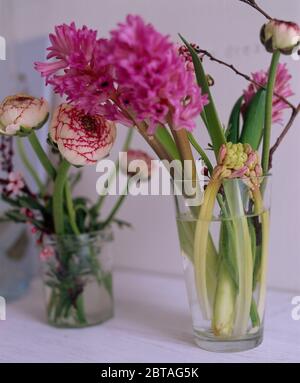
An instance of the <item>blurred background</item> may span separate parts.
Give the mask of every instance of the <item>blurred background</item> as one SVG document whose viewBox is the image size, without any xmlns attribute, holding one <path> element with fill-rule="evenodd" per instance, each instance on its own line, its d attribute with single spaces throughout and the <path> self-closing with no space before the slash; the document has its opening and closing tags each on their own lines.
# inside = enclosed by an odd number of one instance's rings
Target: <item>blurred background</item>
<svg viewBox="0 0 300 383">
<path fill-rule="evenodd" d="M 56 24 L 74 22 L 79 26 L 83 24 L 99 30 L 99 35 L 107 36 L 109 31 L 129 13 L 140 14 L 162 32 L 171 35 L 174 41 L 178 41 L 177 32 L 183 34 L 189 41 L 197 43 L 201 48 L 210 50 L 214 55 L 236 65 L 242 71 L 248 73 L 267 68 L 270 60 L 270 55 L 266 54 L 259 41 L 259 29 L 266 19 L 249 7 L 236 0 L 84 0 L 0 0 L 0 35 L 5 37 L 7 44 L 7 61 L 0 61 L 0 97 L 19 91 L 27 91 L 36 96 L 43 96 L 56 103 L 50 89 L 46 89 L 38 73 L 33 70 L 33 62 L 45 59 L 45 50 L 48 45 L 48 35 Z M 177 275 L 182 274 L 179 249 L 174 216 L 173 198 L 164 196 L 158 197 L 128 197 L 120 213 L 120 218 L 132 223 L 133 228 L 116 231 L 115 245 L 116 267 Z M 274 162 L 272 220 L 269 284 L 273 287 L 299 291 L 300 285 L 300 237 L 299 232 L 300 214 L 300 180 L 299 167 L 300 123 L 299 118 L 276 155 Z M 206 67 L 215 80 L 213 91 L 222 120 L 226 124 L 233 104 L 247 86 L 247 82 L 227 69 L 206 61 Z M 260 5 L 276 18 L 290 19 L 300 22 L 300 0 L 261 0 Z M 97 198 L 96 189 L 97 174 L 94 167 L 84 169 L 84 176 L 76 192 L 90 196 L 93 200 Z M 293 75 L 294 101 L 300 100 L 300 62 L 287 57 L 281 60 L 287 62 L 290 70 Z M 112 155 L 116 157 L 125 137 L 127 127 L 119 126 L 117 143 L 114 148 Z M 203 147 L 207 145 L 208 140 L 203 126 L 199 119 L 196 134 L 201 140 Z M 132 147 L 147 150 L 150 155 L 150 150 L 140 137 L 135 136 Z M 283 127 L 276 125 L 273 130 L 273 139 L 277 137 Z M 1 247 L 7 240 L 7 234 L 1 233 Z M 46 130 L 39 133 L 45 137 Z"/>
</svg>

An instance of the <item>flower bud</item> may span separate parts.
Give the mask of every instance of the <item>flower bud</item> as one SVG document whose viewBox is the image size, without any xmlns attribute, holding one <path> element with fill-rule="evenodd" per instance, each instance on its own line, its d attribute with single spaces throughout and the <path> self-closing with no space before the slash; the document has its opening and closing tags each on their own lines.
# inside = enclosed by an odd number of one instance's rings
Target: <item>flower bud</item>
<svg viewBox="0 0 300 383">
<path fill-rule="evenodd" d="M 32 130 L 41 128 L 47 120 L 49 115 L 49 110 L 47 101 L 43 98 L 39 99 L 26 94 L 19 94 L 5 98 L 0 105 L 0 134 L 11 136 L 17 135 L 20 136 L 25 136 L 30 134 Z"/>
<path fill-rule="evenodd" d="M 133 176 L 137 174 L 139 175 L 142 181 L 148 180 L 151 176 L 152 166 L 152 158 L 146 153 L 140 150 L 134 150 L 130 149 L 125 153 L 126 157 L 122 157 L 120 163 L 120 168 L 123 173 L 128 175 Z"/>
<path fill-rule="evenodd" d="M 262 176 L 262 171 L 258 152 L 254 151 L 249 144 L 244 144 L 240 143 L 234 144 L 231 142 L 222 145 L 219 152 L 218 160 L 218 164 L 214 171 L 213 177 L 218 178 L 244 178 L 248 180 L 249 185 L 250 189 L 257 185 L 258 181 L 257 178 Z"/>
<path fill-rule="evenodd" d="M 116 136 L 116 128 L 114 123 L 110 122 L 100 115 L 89 115 L 69 104 L 62 104 L 57 108 L 50 126 L 50 136 L 53 142 L 57 144 L 58 149 L 63 157 L 72 164 L 77 166 L 92 165 L 108 155 L 115 140 Z"/>
<path fill-rule="evenodd" d="M 272 53 L 277 50 L 286 55 L 291 55 L 296 47 L 300 44 L 300 28 L 298 24 L 274 19 L 263 25 L 261 30 L 260 37 L 262 43 L 265 47 L 267 51 Z"/>
</svg>

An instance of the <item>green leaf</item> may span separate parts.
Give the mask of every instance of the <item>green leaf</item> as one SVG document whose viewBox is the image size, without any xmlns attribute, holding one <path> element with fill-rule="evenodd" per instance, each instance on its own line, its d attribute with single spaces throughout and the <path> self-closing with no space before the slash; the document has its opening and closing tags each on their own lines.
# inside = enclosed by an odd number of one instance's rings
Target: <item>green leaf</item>
<svg viewBox="0 0 300 383">
<path fill-rule="evenodd" d="M 18 199 L 21 206 L 27 208 L 31 210 L 38 210 L 43 211 L 45 210 L 42 205 L 39 204 L 37 200 L 31 197 L 23 196 L 19 197 Z"/>
<path fill-rule="evenodd" d="M 264 89 L 260 89 L 253 98 L 246 112 L 245 119 L 240 139 L 240 143 L 249 143 L 254 150 L 258 150 L 262 139 L 264 128 L 265 102 L 266 104 L 266 92 Z"/>
<path fill-rule="evenodd" d="M 208 132 L 211 138 L 214 151 L 217 158 L 221 145 L 225 143 L 226 141 L 222 125 L 219 119 L 217 112 L 210 90 L 205 72 L 201 61 L 198 55 L 191 45 L 179 34 L 181 39 L 191 54 L 194 66 L 197 82 L 203 93 L 208 95 L 209 99 L 209 103 L 204 108 L 204 112 L 202 115 L 203 120 L 208 130 Z"/>
<path fill-rule="evenodd" d="M 2 200 L 8 204 L 12 206 L 19 207 L 20 207 L 20 205 L 18 201 L 11 198 L 4 194 L 2 194 L 1 197 Z"/>
<path fill-rule="evenodd" d="M 234 143 L 238 143 L 239 139 L 240 127 L 240 118 L 241 106 L 244 99 L 242 95 L 236 102 L 232 110 L 229 120 L 228 127 L 226 133 L 226 137 L 227 141 Z"/>
<path fill-rule="evenodd" d="M 210 161 L 205 152 L 198 143 L 194 137 L 191 133 L 188 133 L 188 138 L 190 142 L 196 151 L 198 152 L 205 164 L 208 169 L 208 170 L 211 175 L 213 171 L 213 167 Z"/>
<path fill-rule="evenodd" d="M 155 135 L 158 140 L 164 147 L 168 153 L 172 158 L 180 160 L 180 156 L 176 145 L 171 135 L 166 127 L 162 126 L 158 126 L 157 130 Z"/>
<path fill-rule="evenodd" d="M 11 220 L 15 222 L 18 222 L 25 223 L 27 219 L 26 218 L 25 216 L 17 211 L 12 210 L 5 213 L 6 217 L 7 217 Z"/>
</svg>

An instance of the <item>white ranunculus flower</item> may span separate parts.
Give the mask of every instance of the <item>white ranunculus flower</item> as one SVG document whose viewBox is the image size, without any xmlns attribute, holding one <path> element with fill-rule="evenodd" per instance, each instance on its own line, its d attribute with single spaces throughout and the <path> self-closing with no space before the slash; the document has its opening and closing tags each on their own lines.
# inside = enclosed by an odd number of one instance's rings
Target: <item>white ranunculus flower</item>
<svg viewBox="0 0 300 383">
<path fill-rule="evenodd" d="M 18 94 L 5 98 L 0 105 L 0 134 L 11 136 L 17 135 L 22 136 L 28 135 L 34 129 L 38 129 L 44 125 L 49 115 L 49 109 L 47 101 L 42 98 L 35 98 L 26 94 Z"/>
<path fill-rule="evenodd" d="M 114 143 L 116 136 L 116 128 L 114 123 L 107 120 L 102 116 L 98 115 L 89 115 L 69 104 L 62 104 L 55 111 L 50 127 L 50 134 L 52 141 L 56 144 L 62 156 L 70 163 L 77 166 L 92 165 L 108 155 Z"/>
<path fill-rule="evenodd" d="M 279 50 L 281 53 L 289 55 L 293 53 L 294 49 L 300 44 L 300 28 L 298 24 L 292 22 L 288 22 L 274 19 L 270 21 L 263 26 L 261 30 L 261 41 L 266 48 L 268 52 L 273 52 Z"/>
</svg>

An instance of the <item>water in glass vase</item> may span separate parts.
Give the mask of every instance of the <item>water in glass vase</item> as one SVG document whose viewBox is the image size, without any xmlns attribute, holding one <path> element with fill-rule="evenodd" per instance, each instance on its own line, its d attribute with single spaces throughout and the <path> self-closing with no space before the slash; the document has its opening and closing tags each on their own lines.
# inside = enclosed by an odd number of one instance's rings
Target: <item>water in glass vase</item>
<svg viewBox="0 0 300 383">
<path fill-rule="evenodd" d="M 85 234 L 78 236 L 51 237 L 46 239 L 43 253 L 43 276 L 45 287 L 48 322 L 53 325 L 59 327 L 83 327 L 102 323 L 113 316 L 112 266 L 112 260 L 110 252 L 110 243 L 113 237 L 109 231 L 95 233 Z"/>
<path fill-rule="evenodd" d="M 209 351 L 224 352 L 240 351 L 256 347 L 262 342 L 266 289 L 266 279 L 269 233 L 269 204 L 265 201 L 259 206 L 254 204 L 251 194 L 242 180 L 230 180 L 230 184 L 222 185 L 222 194 L 218 196 L 212 217 L 208 220 L 202 219 L 199 212 L 186 208 L 183 204 L 177 203 L 178 212 L 177 221 L 181 250 L 183 257 L 184 271 L 192 315 L 195 340 L 200 347 Z M 268 191 L 264 186 L 264 199 L 267 200 Z"/>
</svg>

